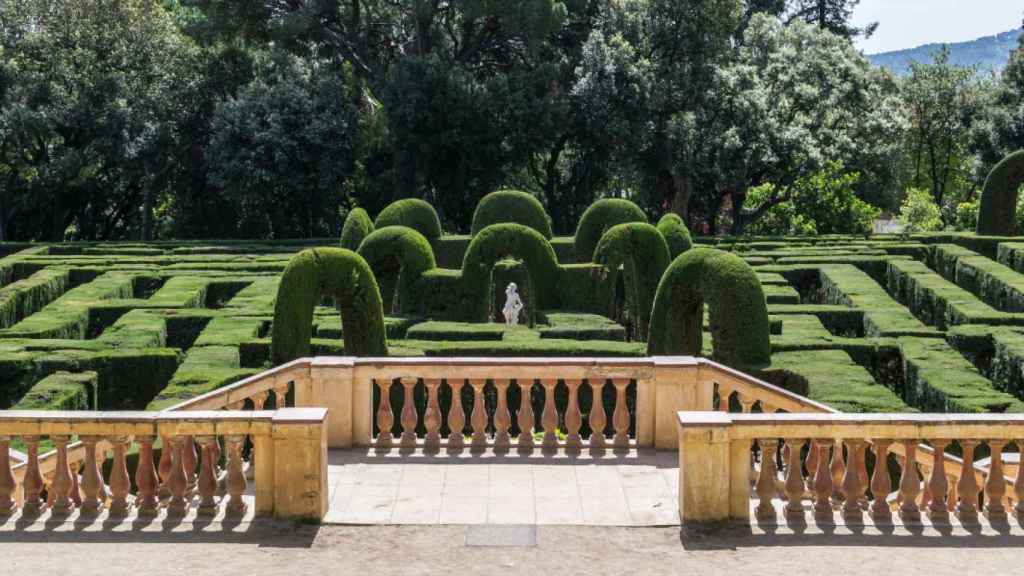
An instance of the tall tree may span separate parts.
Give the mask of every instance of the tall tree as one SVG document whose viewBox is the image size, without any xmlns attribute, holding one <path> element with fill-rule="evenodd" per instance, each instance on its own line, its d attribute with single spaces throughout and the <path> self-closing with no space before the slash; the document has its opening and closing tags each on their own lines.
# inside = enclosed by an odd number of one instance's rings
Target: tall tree
<svg viewBox="0 0 1024 576">
<path fill-rule="evenodd" d="M 975 125 L 972 135 L 973 150 L 979 155 L 977 178 L 983 179 L 989 170 L 1004 156 L 1010 152 L 1024 148 L 1024 36 L 1022 36 L 1018 47 L 1011 55 L 1007 65 L 992 88 L 989 103 L 985 108 L 983 116 Z"/>
<path fill-rule="evenodd" d="M 863 27 L 855 27 L 851 22 L 854 11 L 859 4 L 861 0 L 791 0 L 788 15 L 788 22 L 800 20 L 846 38 L 869 37 L 874 33 L 878 26 L 877 22 L 869 24 Z"/>
</svg>

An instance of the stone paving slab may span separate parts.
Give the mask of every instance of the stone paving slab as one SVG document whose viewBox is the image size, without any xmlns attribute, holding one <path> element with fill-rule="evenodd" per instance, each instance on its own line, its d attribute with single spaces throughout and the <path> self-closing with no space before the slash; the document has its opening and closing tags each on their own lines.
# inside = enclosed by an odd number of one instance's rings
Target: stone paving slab
<svg viewBox="0 0 1024 576">
<path fill-rule="evenodd" d="M 420 450 L 402 453 L 396 450 L 379 453 L 371 449 L 331 450 L 329 457 L 330 510 L 324 523 L 335 524 L 442 525 L 446 524 L 657 526 L 678 526 L 678 453 L 641 450 L 596 455 L 559 453 L 530 455 L 498 454 L 492 452 L 429 455 Z"/>
</svg>

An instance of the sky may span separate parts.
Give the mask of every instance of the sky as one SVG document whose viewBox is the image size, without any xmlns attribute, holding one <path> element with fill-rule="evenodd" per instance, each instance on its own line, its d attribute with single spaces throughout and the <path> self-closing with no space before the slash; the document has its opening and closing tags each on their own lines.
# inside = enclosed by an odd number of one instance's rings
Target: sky
<svg viewBox="0 0 1024 576">
<path fill-rule="evenodd" d="M 871 39 L 858 41 L 858 46 L 869 54 L 915 47 L 923 44 L 967 41 L 1020 27 L 1024 16 L 1024 0 L 862 0 L 854 13 L 854 22 L 859 25 L 877 21 L 881 25 Z"/>
</svg>

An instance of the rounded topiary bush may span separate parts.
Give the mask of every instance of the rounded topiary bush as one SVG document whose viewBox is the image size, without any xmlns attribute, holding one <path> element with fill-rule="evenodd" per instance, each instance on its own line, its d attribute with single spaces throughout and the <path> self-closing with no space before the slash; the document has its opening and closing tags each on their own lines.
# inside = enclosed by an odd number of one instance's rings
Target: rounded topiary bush
<svg viewBox="0 0 1024 576">
<path fill-rule="evenodd" d="M 375 227 L 366 210 L 362 208 L 354 208 L 348 213 L 343 226 L 341 236 L 341 245 L 342 247 L 353 251 L 357 249 L 365 237 L 374 231 Z"/>
<path fill-rule="evenodd" d="M 473 216 L 471 228 L 471 235 L 475 235 L 488 226 L 501 223 L 515 223 L 527 226 L 535 230 L 548 239 L 552 238 L 553 234 L 549 217 L 540 201 L 529 193 L 516 190 L 500 190 L 484 196 L 478 204 Z"/>
<path fill-rule="evenodd" d="M 577 228 L 574 243 L 577 256 L 581 261 L 591 261 L 596 247 L 606 230 L 616 225 L 631 222 L 648 223 L 646 215 L 637 205 L 628 200 L 612 198 L 598 200 L 589 206 L 582 216 Z"/>
<path fill-rule="evenodd" d="M 976 233 L 979 235 L 1016 236 L 1016 208 L 1019 187 L 1024 183 L 1024 149 L 1007 156 L 992 169 L 987 178 L 983 190 L 980 203 Z"/>
<path fill-rule="evenodd" d="M 280 280 L 275 305 L 271 344 L 271 354 L 274 365 L 278 365 L 310 354 L 310 348 L 314 310 L 325 295 L 332 295 L 340 310 L 344 333 L 344 346 L 346 354 L 356 356 L 387 356 L 387 345 L 381 296 L 372 270 L 363 258 L 356 253 L 343 248 L 315 248 L 302 251 L 291 258 Z"/>
<path fill-rule="evenodd" d="M 374 224 L 377 229 L 389 226 L 405 226 L 420 232 L 432 245 L 442 236 L 442 230 L 439 218 L 433 206 L 421 199 L 408 198 L 396 201 L 390 204 L 379 213 Z"/>
<path fill-rule="evenodd" d="M 667 242 L 671 258 L 674 259 L 692 247 L 692 239 L 689 231 L 684 221 L 678 214 L 672 213 L 668 213 L 663 216 L 657 224 L 657 228 Z"/>
<path fill-rule="evenodd" d="M 414 229 L 403 226 L 389 226 L 376 230 L 366 237 L 359 247 L 358 254 L 364 258 L 371 268 L 379 284 L 382 299 L 386 309 L 408 312 L 418 309 L 415 286 L 423 273 L 436 267 L 435 257 L 430 244 L 424 236 Z"/>
<path fill-rule="evenodd" d="M 771 351 L 769 337 L 770 328 L 765 297 L 756 273 L 745 261 L 735 254 L 709 248 L 693 248 L 674 260 L 662 278 L 657 291 L 651 317 L 648 345 L 649 355 L 699 355 L 702 348 L 702 327 L 704 304 L 708 305 L 715 360 L 739 369 L 756 370 L 770 365 Z"/>
<path fill-rule="evenodd" d="M 656 227 L 646 223 L 633 222 L 614 226 L 603 235 L 594 252 L 593 262 L 605 266 L 604 276 L 601 283 L 601 295 L 609 305 L 608 314 L 614 316 L 615 306 L 614 294 L 621 267 L 625 276 L 626 300 L 631 317 L 635 320 L 634 333 L 635 339 L 642 339 L 646 337 L 655 294 L 659 283 L 670 262 L 669 249 L 665 239 Z"/>
<path fill-rule="evenodd" d="M 557 304 L 557 286 L 559 274 L 558 262 L 552 246 L 543 235 L 529 227 L 519 224 L 505 223 L 486 227 L 473 237 L 463 259 L 462 278 L 465 291 L 469 294 L 474 308 L 471 312 L 473 321 L 487 321 L 491 287 L 491 270 L 498 261 L 508 258 L 514 258 L 524 262 L 529 273 L 536 300 L 534 309 L 554 308 Z"/>
</svg>

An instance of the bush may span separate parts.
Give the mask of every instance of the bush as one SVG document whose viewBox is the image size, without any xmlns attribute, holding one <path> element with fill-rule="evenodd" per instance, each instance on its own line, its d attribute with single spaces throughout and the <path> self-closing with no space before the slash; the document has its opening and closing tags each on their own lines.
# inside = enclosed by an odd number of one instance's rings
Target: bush
<svg viewBox="0 0 1024 576">
<path fill-rule="evenodd" d="M 647 218 L 643 211 L 635 204 L 629 200 L 612 198 L 599 200 L 590 205 L 580 219 L 575 236 L 575 248 L 580 262 L 587 262 L 592 261 L 594 251 L 601 238 L 607 230 L 615 225 L 632 222 L 638 222 L 647 223 Z"/>
<path fill-rule="evenodd" d="M 501 190 L 485 195 L 478 204 L 474 213 L 471 228 L 471 235 L 475 236 L 482 230 L 488 226 L 501 223 L 518 223 L 529 227 L 542 234 L 545 238 L 550 240 L 553 236 L 550 219 L 543 206 L 538 199 L 528 193 L 515 190 Z"/>
<path fill-rule="evenodd" d="M 935 203 L 929 191 L 923 189 L 909 188 L 901 206 L 898 220 L 906 226 L 908 232 L 921 232 L 941 230 L 943 226 L 940 207 Z"/>
<path fill-rule="evenodd" d="M 691 235 L 684 221 L 678 214 L 672 213 L 666 213 L 659 221 L 657 225 L 657 229 L 662 235 L 666 241 L 671 259 L 675 258 L 692 247 L 692 240 Z"/>
<path fill-rule="evenodd" d="M 658 284 L 670 262 L 669 248 L 665 239 L 656 227 L 649 224 L 633 222 L 614 226 L 605 233 L 594 252 L 593 262 L 605 266 L 605 278 L 601 292 L 607 296 L 609 316 L 615 316 L 615 295 L 620 266 L 625 274 L 626 300 L 630 315 L 635 321 L 634 335 L 638 340 L 646 337 L 653 303 Z"/>
<path fill-rule="evenodd" d="M 708 305 L 714 358 L 735 368 L 756 370 L 766 367 L 771 362 L 770 327 L 765 297 L 756 273 L 739 256 L 711 248 L 695 248 L 675 259 L 664 274 L 658 287 L 652 312 L 648 344 L 648 355 L 699 355 L 702 349 L 702 327 L 704 304 Z"/>
<path fill-rule="evenodd" d="M 374 231 L 365 238 L 359 247 L 358 253 L 367 262 L 378 282 L 385 309 L 389 311 L 408 312 L 417 311 L 416 287 L 422 274 L 427 271 L 436 268 L 435 258 L 430 244 L 425 237 L 414 229 L 403 226 L 388 226 Z"/>
<path fill-rule="evenodd" d="M 374 224 L 377 229 L 389 226 L 405 226 L 420 232 L 432 245 L 442 236 L 442 230 L 439 218 L 433 206 L 421 199 L 408 198 L 396 201 L 390 204 L 379 213 Z"/>
<path fill-rule="evenodd" d="M 364 238 L 374 231 L 375 227 L 367 212 L 362 208 L 354 208 L 348 214 L 344 223 L 341 235 L 341 247 L 350 250 L 357 250 Z"/>
<path fill-rule="evenodd" d="M 1016 235 L 1016 210 L 1019 188 L 1024 182 L 1024 149 L 1007 156 L 992 169 L 986 180 L 982 194 L 976 231 L 978 235 L 1011 236 Z"/>
<path fill-rule="evenodd" d="M 345 333 L 344 345 L 346 354 L 356 356 L 387 356 L 387 349 L 382 301 L 376 280 L 370 267 L 362 257 L 349 250 L 337 248 L 315 248 L 300 252 L 290 260 L 280 280 L 275 305 L 272 329 L 272 362 L 277 365 L 309 355 L 314 311 L 325 294 L 333 296 L 340 309 Z"/>
<path fill-rule="evenodd" d="M 463 262 L 462 281 L 464 289 L 469 296 L 473 308 L 472 319 L 476 321 L 486 321 L 489 311 L 492 267 L 499 261 L 509 257 L 524 261 L 529 272 L 536 297 L 535 309 L 556 308 L 558 300 L 557 284 L 559 277 L 559 266 L 553 249 L 547 239 L 537 231 L 521 224 L 505 223 L 489 226 L 478 233 L 471 241 Z"/>
</svg>

